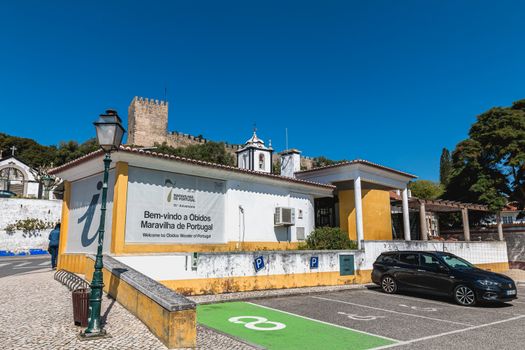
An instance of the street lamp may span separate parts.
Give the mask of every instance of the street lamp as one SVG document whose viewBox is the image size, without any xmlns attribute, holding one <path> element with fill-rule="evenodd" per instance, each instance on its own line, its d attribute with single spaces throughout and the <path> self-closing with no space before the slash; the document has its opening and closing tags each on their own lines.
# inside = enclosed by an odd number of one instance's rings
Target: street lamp
<svg viewBox="0 0 525 350">
<path fill-rule="evenodd" d="M 101 148 L 105 151 L 104 164 L 104 170 L 102 191 L 101 214 L 98 232 L 98 244 L 93 276 L 90 287 L 91 291 L 89 299 L 89 310 L 88 327 L 79 334 L 82 339 L 95 339 L 106 336 L 106 331 L 102 328 L 100 316 L 101 312 L 101 305 L 103 290 L 103 245 L 105 226 L 105 216 L 107 195 L 108 183 L 109 169 L 111 162 L 111 151 L 118 150 L 121 144 L 125 130 L 122 125 L 120 118 L 115 110 L 107 110 L 105 114 L 101 114 L 98 120 L 94 124 L 96 128 L 97 140 Z"/>
</svg>

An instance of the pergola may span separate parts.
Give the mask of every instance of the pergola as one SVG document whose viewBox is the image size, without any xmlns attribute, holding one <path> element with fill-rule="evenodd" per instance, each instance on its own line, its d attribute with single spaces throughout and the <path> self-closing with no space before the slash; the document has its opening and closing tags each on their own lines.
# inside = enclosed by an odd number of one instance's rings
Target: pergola
<svg viewBox="0 0 525 350">
<path fill-rule="evenodd" d="M 488 206 L 479 204 L 469 203 L 438 199 L 422 199 L 411 197 L 408 201 L 409 208 L 418 210 L 420 215 L 420 228 L 422 240 L 428 240 L 428 230 L 426 220 L 426 212 L 462 212 L 462 219 L 464 238 L 465 241 L 470 241 L 470 230 L 468 216 L 468 210 L 473 211 L 490 212 Z M 496 213 L 497 221 L 498 237 L 500 241 L 504 240 L 503 235 L 502 222 L 500 213 Z"/>
</svg>

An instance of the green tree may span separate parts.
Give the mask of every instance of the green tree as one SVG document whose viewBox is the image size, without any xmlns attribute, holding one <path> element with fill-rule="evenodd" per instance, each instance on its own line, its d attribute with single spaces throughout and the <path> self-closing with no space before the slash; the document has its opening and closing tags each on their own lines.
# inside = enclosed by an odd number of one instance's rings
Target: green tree
<svg viewBox="0 0 525 350">
<path fill-rule="evenodd" d="M 448 149 L 447 148 L 443 148 L 442 153 L 440 159 L 440 183 L 445 186 L 448 184 L 452 167 L 452 161 L 450 153 Z"/>
<path fill-rule="evenodd" d="M 336 161 L 329 159 L 324 156 L 313 157 L 313 166 L 314 168 L 327 166 L 339 163 L 344 161 L 345 160 Z"/>
<path fill-rule="evenodd" d="M 522 209 L 525 201 L 525 100 L 516 101 L 511 107 L 495 107 L 480 115 L 469 131 L 469 138 L 459 143 L 452 154 L 452 169 L 450 178 L 444 197 L 450 199 L 473 202 L 478 202 L 486 204 L 493 210 L 500 210 L 507 201 L 517 201 Z"/>
<path fill-rule="evenodd" d="M 231 166 L 235 165 L 235 160 L 232 154 L 231 154 L 226 151 L 225 144 L 221 142 L 208 142 L 200 144 L 192 145 L 185 147 L 179 147 L 175 148 L 167 145 L 166 143 L 160 144 L 155 143 L 156 152 L 170 154 L 191 159 L 206 161 L 219 164 Z"/>
<path fill-rule="evenodd" d="M 442 185 L 438 183 L 432 181 L 426 180 L 419 180 L 410 182 L 408 187 L 411 191 L 412 196 L 422 199 L 436 199 L 440 197 L 444 193 L 444 189 Z"/>
</svg>

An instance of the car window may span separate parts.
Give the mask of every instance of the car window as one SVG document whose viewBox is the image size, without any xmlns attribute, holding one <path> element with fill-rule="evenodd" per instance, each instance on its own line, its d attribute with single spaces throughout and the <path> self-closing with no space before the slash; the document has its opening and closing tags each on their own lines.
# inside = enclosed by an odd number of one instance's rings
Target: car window
<svg viewBox="0 0 525 350">
<path fill-rule="evenodd" d="M 419 258 L 418 255 L 420 254 L 410 253 L 401 253 L 400 252 L 399 257 L 400 262 L 407 264 L 416 266 L 418 263 Z"/>
<path fill-rule="evenodd" d="M 396 262 L 396 258 L 395 254 L 383 254 L 385 255 L 381 255 L 377 260 L 377 262 L 385 264 L 393 264 Z"/>
<path fill-rule="evenodd" d="M 465 260 L 453 255 L 442 255 L 442 258 L 449 267 L 463 269 L 470 269 L 475 268 L 473 265 Z"/>
<path fill-rule="evenodd" d="M 420 254 L 420 265 L 427 268 L 431 269 L 436 270 L 439 268 L 440 264 L 439 260 L 434 256 L 429 254 Z"/>
</svg>

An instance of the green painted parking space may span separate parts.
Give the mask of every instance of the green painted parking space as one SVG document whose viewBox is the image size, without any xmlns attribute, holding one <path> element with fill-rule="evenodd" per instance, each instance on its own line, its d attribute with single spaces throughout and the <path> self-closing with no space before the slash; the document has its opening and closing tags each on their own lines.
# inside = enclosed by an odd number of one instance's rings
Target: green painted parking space
<svg viewBox="0 0 525 350">
<path fill-rule="evenodd" d="M 198 305 L 197 310 L 197 316 L 198 322 L 206 326 L 228 334 L 248 342 L 270 349 L 314 349 L 318 350 L 325 349 L 337 350 L 342 349 L 370 349 L 395 343 L 391 339 L 384 338 L 302 317 L 244 302 L 232 302 L 208 305 Z"/>
</svg>

